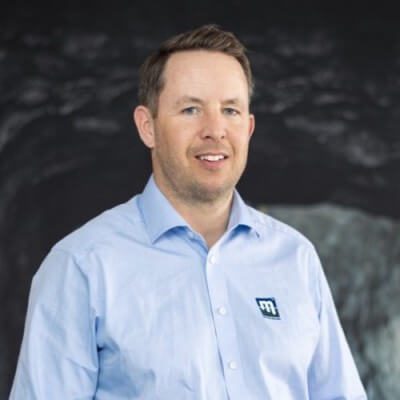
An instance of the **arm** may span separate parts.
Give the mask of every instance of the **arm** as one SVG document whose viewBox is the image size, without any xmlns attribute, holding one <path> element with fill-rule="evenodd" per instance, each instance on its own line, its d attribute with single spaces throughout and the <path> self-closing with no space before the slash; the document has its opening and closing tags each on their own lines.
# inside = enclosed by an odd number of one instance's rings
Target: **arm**
<svg viewBox="0 0 400 400">
<path fill-rule="evenodd" d="M 316 275 L 316 289 L 319 294 L 319 306 L 320 336 L 319 340 L 308 375 L 310 396 L 311 400 L 366 400 L 367 398 L 342 328 L 340 323 L 329 287 L 319 259 L 317 254 L 313 248 L 309 255 L 309 262 Z"/>
<path fill-rule="evenodd" d="M 95 314 L 90 305 L 90 296 L 87 278 L 71 255 L 61 250 L 53 249 L 45 259 L 40 268 L 33 279 L 31 289 L 23 339 L 16 372 L 9 400 L 64 399 L 93 399 L 97 383 L 98 363 L 95 330 Z"/>
</svg>

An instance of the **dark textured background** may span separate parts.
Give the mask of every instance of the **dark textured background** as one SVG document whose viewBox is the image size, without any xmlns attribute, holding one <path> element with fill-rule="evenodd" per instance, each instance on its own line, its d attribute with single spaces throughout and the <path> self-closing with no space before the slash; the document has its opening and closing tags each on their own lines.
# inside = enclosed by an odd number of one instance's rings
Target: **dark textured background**
<svg viewBox="0 0 400 400">
<path fill-rule="evenodd" d="M 399 234 L 396 220 L 400 218 L 400 136 L 397 128 L 400 118 L 400 21 L 396 9 L 362 3 L 328 6 L 309 3 L 301 6 L 286 2 L 271 6 L 264 2 L 208 1 L 200 2 L 86 2 L 84 6 L 74 2 L 37 2 L 33 5 L 18 1 L 5 3 L 0 14 L 0 299 L 3 306 L 0 318 L 0 398 L 5 398 L 10 386 L 21 338 L 31 277 L 52 244 L 67 233 L 104 209 L 127 199 L 142 189 L 150 171 L 149 155 L 137 137 L 131 121 L 131 111 L 136 102 L 137 69 L 146 55 L 162 40 L 175 33 L 212 21 L 235 32 L 249 48 L 257 85 L 252 109 L 256 116 L 256 133 L 252 140 L 248 169 L 240 184 L 242 196 L 253 204 L 310 205 L 325 202 L 360 210 L 371 218 L 370 227 L 382 216 L 392 223 L 388 243 Z M 380 376 L 366 363 L 363 378 L 368 383 Z M 377 399 L 391 399 L 382 388 L 379 397 L 372 382 L 369 391 Z M 354 341 L 363 341 L 363 331 L 354 329 Z M 345 320 L 345 329 L 353 334 L 351 317 Z M 398 271 L 398 252 L 389 271 Z M 346 308 L 338 305 L 343 319 Z M 364 240 L 360 229 L 359 244 Z"/>
</svg>

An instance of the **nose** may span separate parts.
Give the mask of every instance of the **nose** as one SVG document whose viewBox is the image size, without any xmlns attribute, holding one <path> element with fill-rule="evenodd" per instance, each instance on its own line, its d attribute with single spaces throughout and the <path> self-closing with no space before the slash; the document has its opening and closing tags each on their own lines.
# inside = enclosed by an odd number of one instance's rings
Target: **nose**
<svg viewBox="0 0 400 400">
<path fill-rule="evenodd" d="M 224 139 L 226 135 L 226 120 L 225 122 L 223 116 L 220 112 L 214 111 L 209 111 L 204 114 L 203 124 L 201 134 L 202 139 L 208 139 L 219 140 Z"/>
</svg>

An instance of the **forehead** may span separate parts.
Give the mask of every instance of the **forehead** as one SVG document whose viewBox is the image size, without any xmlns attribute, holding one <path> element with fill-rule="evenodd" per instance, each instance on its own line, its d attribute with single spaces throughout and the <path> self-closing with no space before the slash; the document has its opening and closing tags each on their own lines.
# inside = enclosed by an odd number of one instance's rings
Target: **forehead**
<svg viewBox="0 0 400 400">
<path fill-rule="evenodd" d="M 246 76 L 240 63 L 232 56 L 219 52 L 204 50 L 191 50 L 173 53 L 169 58 L 166 64 L 163 75 L 164 81 L 164 86 L 160 96 L 179 96 L 183 95 L 200 96 L 224 96 L 233 97 L 248 96 L 248 86 Z"/>
</svg>

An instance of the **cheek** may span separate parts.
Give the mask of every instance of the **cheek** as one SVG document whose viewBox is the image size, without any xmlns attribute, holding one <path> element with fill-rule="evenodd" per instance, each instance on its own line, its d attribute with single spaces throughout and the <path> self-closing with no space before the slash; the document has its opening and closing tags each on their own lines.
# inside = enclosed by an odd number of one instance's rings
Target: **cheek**
<svg viewBox="0 0 400 400">
<path fill-rule="evenodd" d="M 180 125 L 176 129 L 172 129 L 169 133 L 166 143 L 169 149 L 169 152 L 173 154 L 179 158 L 185 158 L 190 156 L 194 141 L 193 129 L 188 128 L 186 129 Z"/>
<path fill-rule="evenodd" d="M 250 138 L 249 136 L 244 134 L 243 131 L 241 131 L 234 134 L 233 133 L 232 137 L 231 141 L 232 145 L 238 152 L 242 152 L 247 150 L 249 144 Z"/>
<path fill-rule="evenodd" d="M 163 138 L 162 143 L 160 147 L 160 151 L 163 157 L 172 160 L 177 160 L 180 164 L 185 163 L 187 159 L 190 155 L 190 147 L 184 137 L 177 135 L 172 135 Z"/>
</svg>

